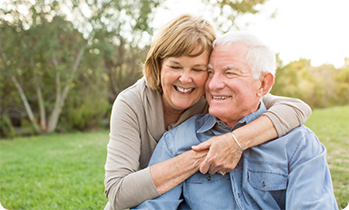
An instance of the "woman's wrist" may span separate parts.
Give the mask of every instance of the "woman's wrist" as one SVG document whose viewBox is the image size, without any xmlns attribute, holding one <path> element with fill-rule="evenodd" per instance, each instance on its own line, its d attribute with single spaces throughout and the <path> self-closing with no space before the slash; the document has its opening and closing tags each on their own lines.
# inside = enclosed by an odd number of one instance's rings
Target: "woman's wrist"
<svg viewBox="0 0 349 210">
<path fill-rule="evenodd" d="M 231 136 L 232 134 L 234 141 L 235 139 L 236 144 L 238 145 L 242 152 L 244 152 L 244 150 L 241 146 L 239 142 L 233 132 L 231 132 Z"/>
<path fill-rule="evenodd" d="M 245 150 L 249 148 L 269 141 L 278 137 L 276 130 L 271 120 L 266 116 L 263 115 L 258 118 L 250 123 L 235 130 L 233 132 L 235 136 L 238 140 L 240 144 L 242 149 Z M 235 141 L 232 135 L 231 137 L 232 141 Z"/>
<path fill-rule="evenodd" d="M 150 171 L 153 182 L 158 192 L 162 194 L 173 188 L 179 184 L 198 171 L 200 167 L 202 162 L 206 156 L 208 150 L 200 151 L 196 152 L 192 150 L 190 150 L 168 160 L 150 166 Z"/>
<path fill-rule="evenodd" d="M 192 166 L 192 169 L 196 172 L 198 171 L 200 167 L 202 162 L 203 162 L 206 157 L 208 150 L 197 151 L 191 150 L 187 152 L 189 164 L 190 162 Z"/>
</svg>

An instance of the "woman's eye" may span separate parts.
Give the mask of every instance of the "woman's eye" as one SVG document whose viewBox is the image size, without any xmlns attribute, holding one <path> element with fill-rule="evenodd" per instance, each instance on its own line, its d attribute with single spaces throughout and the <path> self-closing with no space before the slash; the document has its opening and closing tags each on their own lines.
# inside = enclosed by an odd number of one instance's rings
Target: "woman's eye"
<svg viewBox="0 0 349 210">
<path fill-rule="evenodd" d="M 180 69 L 182 67 L 176 66 L 169 66 L 173 69 Z"/>
<path fill-rule="evenodd" d="M 204 70 L 198 69 L 193 69 L 193 71 L 198 72 L 202 72 Z"/>
</svg>

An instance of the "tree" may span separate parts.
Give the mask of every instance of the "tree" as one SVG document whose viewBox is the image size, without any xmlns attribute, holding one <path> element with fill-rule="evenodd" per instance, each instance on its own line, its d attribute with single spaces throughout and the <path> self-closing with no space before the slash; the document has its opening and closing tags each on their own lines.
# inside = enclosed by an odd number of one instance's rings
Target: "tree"
<svg viewBox="0 0 349 210">
<path fill-rule="evenodd" d="M 80 74 L 79 68 L 86 51 L 93 50 L 105 51 L 105 46 L 120 46 L 130 53 L 134 49 L 139 49 L 138 43 L 144 38 L 144 33 L 152 34 L 152 30 L 148 25 L 151 15 L 152 8 L 159 6 L 159 1 L 142 0 L 138 2 L 128 0 L 120 1 L 81 1 L 77 0 L 71 1 L 48 1 L 38 0 L 34 2 L 26 0 L 3 3 L 0 15 L 0 21 L 9 34 L 2 34 L 1 40 L 6 40 L 0 43 L 2 59 L 1 66 L 14 83 L 21 98 L 28 116 L 36 132 L 51 132 L 55 130 L 67 97 L 74 79 Z M 97 31 L 101 34 L 112 34 L 99 50 L 95 45 L 100 42 Z M 34 109 L 39 111 L 41 122 L 39 127 Z M 125 60 L 119 59 L 116 65 L 123 67 Z M 50 114 L 46 125 L 46 113 L 47 109 Z M 37 105 L 32 100 L 34 95 L 37 100 Z M 69 16 L 73 21 L 67 21 Z M 22 87 L 35 87 L 26 89 Z M 19 77 L 23 82 L 18 82 Z M 16 46 L 15 51 L 12 46 Z"/>
<path fill-rule="evenodd" d="M 345 58 L 345 63 L 343 67 L 339 69 L 338 73 L 335 76 L 336 87 L 337 103 L 340 104 L 349 104 L 349 58 Z"/>
<path fill-rule="evenodd" d="M 233 27 L 239 28 L 237 27 L 236 20 L 245 14 L 255 14 L 259 12 L 256 6 L 264 4 L 268 0 L 214 0 L 216 1 L 208 0 L 201 0 L 205 3 L 211 8 L 212 12 L 212 17 L 214 17 L 214 21 L 217 23 L 218 29 L 225 33 Z"/>
</svg>

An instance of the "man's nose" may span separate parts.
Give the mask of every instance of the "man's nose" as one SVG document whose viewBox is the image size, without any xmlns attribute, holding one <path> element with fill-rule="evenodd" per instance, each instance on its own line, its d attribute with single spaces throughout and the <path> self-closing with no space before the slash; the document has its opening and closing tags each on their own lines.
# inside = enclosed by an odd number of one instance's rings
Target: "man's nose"
<svg viewBox="0 0 349 210">
<path fill-rule="evenodd" d="M 219 73 L 215 72 L 209 79 L 209 81 L 208 79 L 209 84 L 208 86 L 210 90 L 221 89 L 223 89 L 225 85 L 224 84 L 224 78 Z"/>
</svg>

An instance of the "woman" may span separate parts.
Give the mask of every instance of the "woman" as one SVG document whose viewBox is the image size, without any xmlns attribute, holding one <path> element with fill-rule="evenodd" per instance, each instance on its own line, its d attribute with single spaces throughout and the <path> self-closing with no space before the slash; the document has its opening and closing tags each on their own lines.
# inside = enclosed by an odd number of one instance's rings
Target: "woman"
<svg viewBox="0 0 349 210">
<path fill-rule="evenodd" d="M 168 191 L 198 171 L 208 152 L 214 148 L 220 152 L 216 144 L 212 143 L 210 150 L 191 150 L 167 161 L 148 167 L 147 164 L 156 145 L 163 133 L 196 114 L 207 112 L 208 105 L 203 97 L 205 82 L 207 78 L 207 63 L 212 50 L 212 43 L 215 38 L 215 30 L 209 22 L 199 17 L 194 17 L 190 15 L 182 15 L 161 28 L 155 37 L 145 63 L 144 70 L 145 77 L 118 95 L 112 110 L 110 139 L 106 164 L 105 193 L 109 200 L 106 209 L 121 209 L 133 207 L 148 199 L 154 198 Z M 295 99 L 280 98 L 273 96 L 268 96 L 262 100 L 269 109 L 264 115 L 253 122 L 234 131 L 235 135 L 244 149 L 260 144 L 282 135 L 303 123 L 309 117 L 311 110 L 306 104 Z M 230 141 L 232 146 L 229 150 L 222 151 L 223 157 L 229 157 L 222 166 L 216 164 L 223 161 L 211 162 L 211 167 L 202 169 L 204 172 L 216 173 L 224 168 L 223 172 L 232 170 L 234 166 L 225 163 L 234 162 L 241 157 L 240 149 L 234 142 L 231 135 L 224 135 L 215 137 L 214 142 Z M 273 123 L 278 126 L 274 128 Z"/>
</svg>

